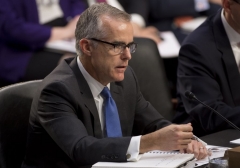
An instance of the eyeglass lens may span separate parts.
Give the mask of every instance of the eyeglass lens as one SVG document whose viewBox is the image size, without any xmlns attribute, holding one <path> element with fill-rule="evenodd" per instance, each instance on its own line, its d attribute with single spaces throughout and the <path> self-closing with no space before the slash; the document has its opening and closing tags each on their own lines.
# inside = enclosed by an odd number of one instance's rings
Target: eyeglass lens
<svg viewBox="0 0 240 168">
<path fill-rule="evenodd" d="M 123 45 L 115 45 L 114 50 L 115 53 L 118 54 L 123 52 L 126 47 L 128 47 L 130 52 L 130 53 L 134 53 L 136 51 L 137 45 L 136 43 L 131 43 L 127 45 L 121 44 Z"/>
</svg>

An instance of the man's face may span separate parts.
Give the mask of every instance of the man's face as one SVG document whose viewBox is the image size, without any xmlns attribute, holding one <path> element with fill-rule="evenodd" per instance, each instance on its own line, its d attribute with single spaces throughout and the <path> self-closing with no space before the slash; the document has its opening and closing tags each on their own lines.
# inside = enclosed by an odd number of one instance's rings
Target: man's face
<svg viewBox="0 0 240 168">
<path fill-rule="evenodd" d="M 131 55 L 128 47 L 124 49 L 122 53 L 116 54 L 114 54 L 114 48 L 112 45 L 100 42 L 96 42 L 98 43 L 96 48 L 92 48 L 91 55 L 91 69 L 89 72 L 94 78 L 104 85 L 114 81 L 122 81 L 124 78 L 124 73 L 128 65 L 128 61 L 131 59 Z M 128 44 L 132 42 L 133 42 L 133 30 L 132 26 L 130 22 L 126 22 L 114 19 L 108 16 L 102 16 L 102 20 L 103 24 L 102 29 L 105 29 L 107 33 L 106 37 L 103 39 L 97 39 L 100 40 L 105 41 L 110 43 L 119 44 Z"/>
<path fill-rule="evenodd" d="M 228 0 L 229 5 L 228 14 L 228 18 L 226 18 L 229 24 L 240 34 L 240 0 Z"/>
<path fill-rule="evenodd" d="M 240 0 L 234 0 L 234 4 L 231 6 L 233 7 L 232 10 L 233 8 L 232 13 L 233 19 L 235 23 L 238 30 L 240 30 Z"/>
</svg>

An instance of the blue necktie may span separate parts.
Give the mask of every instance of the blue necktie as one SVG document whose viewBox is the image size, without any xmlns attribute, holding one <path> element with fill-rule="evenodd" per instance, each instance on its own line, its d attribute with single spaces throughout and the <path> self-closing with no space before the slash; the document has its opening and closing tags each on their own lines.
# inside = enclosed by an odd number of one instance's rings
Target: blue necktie
<svg viewBox="0 0 240 168">
<path fill-rule="evenodd" d="M 119 119 L 118 111 L 114 100 L 112 99 L 110 91 L 108 88 L 109 87 L 104 87 L 104 88 L 101 93 L 101 94 L 104 98 L 104 104 L 105 110 L 104 108 L 105 120 L 105 125 L 107 137 L 121 137 L 122 135 L 121 127 Z"/>
</svg>

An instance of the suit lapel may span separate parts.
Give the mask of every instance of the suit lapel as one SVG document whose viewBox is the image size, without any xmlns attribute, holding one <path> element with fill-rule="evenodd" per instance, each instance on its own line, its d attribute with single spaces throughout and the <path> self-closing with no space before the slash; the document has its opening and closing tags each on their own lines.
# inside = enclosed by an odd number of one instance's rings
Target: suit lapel
<svg viewBox="0 0 240 168">
<path fill-rule="evenodd" d="M 98 113 L 95 102 L 90 89 L 87 83 L 87 82 L 81 72 L 77 64 L 77 57 L 71 61 L 70 66 L 74 73 L 76 77 L 80 91 L 81 96 L 83 100 L 83 102 L 86 108 L 90 111 L 93 116 L 94 120 L 93 122 L 94 132 L 94 136 L 98 138 L 102 138 L 102 134 L 100 121 Z"/>
<path fill-rule="evenodd" d="M 80 93 L 83 100 L 83 102 L 87 109 L 90 111 L 94 118 L 94 136 L 98 138 L 102 138 L 102 135 L 101 126 L 98 113 L 95 102 L 92 95 L 91 91 L 84 77 L 80 71 L 78 66 L 77 63 L 77 57 L 71 61 L 70 66 L 74 73 L 77 79 L 79 88 L 80 89 Z M 117 106 L 120 120 L 122 131 L 124 137 L 127 132 L 127 127 L 128 126 L 124 125 L 124 121 L 127 116 L 124 100 L 123 91 L 123 89 L 120 83 L 121 82 L 114 82 L 110 84 L 110 88 L 111 94 Z"/>
<path fill-rule="evenodd" d="M 228 79 L 228 82 L 230 86 L 232 96 L 234 100 L 234 102 L 236 106 L 240 105 L 240 76 L 237 65 L 235 59 L 229 40 L 222 23 L 221 18 L 221 12 L 219 12 L 217 16 L 214 18 L 213 27 L 214 37 L 215 37 L 218 49 L 222 54 L 222 58 L 224 66 L 226 70 L 226 75 Z"/>
</svg>

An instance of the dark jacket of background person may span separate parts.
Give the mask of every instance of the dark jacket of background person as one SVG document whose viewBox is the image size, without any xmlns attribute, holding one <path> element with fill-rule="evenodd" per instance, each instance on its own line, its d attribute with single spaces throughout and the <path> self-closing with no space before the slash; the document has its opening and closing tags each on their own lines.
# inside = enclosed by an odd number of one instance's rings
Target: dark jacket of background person
<svg viewBox="0 0 240 168">
<path fill-rule="evenodd" d="M 126 12 L 131 14 L 135 13 L 141 15 L 144 19 L 146 21 L 148 20 L 149 10 L 149 3 L 145 0 L 118 0 L 119 2 L 123 7 Z"/>
<path fill-rule="evenodd" d="M 239 127 L 240 127 L 240 122 L 239 118 L 240 112 L 240 78 L 238 69 L 232 49 L 221 20 L 221 11 L 219 11 L 216 16 L 211 17 L 196 30 L 184 41 L 179 55 L 178 78 L 178 86 L 177 86 L 179 102 L 179 106 L 177 114 L 172 122 L 179 123 L 186 123 L 191 122 L 194 128 L 193 132 L 199 136 L 226 129 L 231 128 L 231 126 L 218 116 L 211 111 L 195 101 L 189 101 L 184 95 L 187 90 L 192 91 L 199 99 L 219 112 L 229 120 Z"/>
<path fill-rule="evenodd" d="M 221 6 L 216 4 L 210 3 L 210 7 L 208 10 L 201 12 L 196 11 L 195 8 L 195 4 L 194 0 L 183 0 L 179 1 L 173 0 L 149 0 L 149 8 L 150 6 L 149 12 L 150 10 L 149 18 L 150 24 L 154 25 L 155 26 L 161 31 L 171 30 L 173 27 L 173 22 L 176 17 L 183 16 L 190 16 L 195 17 L 202 16 L 209 16 L 216 13 L 219 8 L 221 8 Z"/>
<path fill-rule="evenodd" d="M 118 109 L 123 137 L 119 138 L 104 138 L 102 134 L 101 126 L 98 113 L 93 96 L 89 87 L 77 64 L 77 58 L 67 60 L 60 64 L 49 76 L 44 79 L 43 83 L 35 97 L 32 106 L 30 117 L 30 122 L 28 142 L 25 161 L 22 168 L 29 168 L 37 166 L 48 168 L 61 168 L 89 167 L 97 161 L 127 162 L 127 158 L 126 153 L 132 136 L 152 132 L 170 124 L 167 120 L 163 119 L 159 112 L 155 110 L 151 104 L 144 99 L 140 91 L 135 75 L 129 66 L 125 72 L 125 77 L 123 81 L 119 82 L 112 82 L 110 85 L 111 94 L 116 103 Z"/>
<path fill-rule="evenodd" d="M 11 82 L 18 82 L 24 74 L 28 63 L 34 51 L 43 48 L 46 42 L 50 38 L 51 28 L 48 26 L 44 26 L 39 24 L 39 20 L 37 6 L 35 0 L 0 0 L 0 64 L 0 80 Z M 75 16 L 80 14 L 86 7 L 81 1 L 77 0 L 59 0 L 60 6 L 64 14 L 64 18 L 67 20 L 72 18 Z"/>
</svg>

